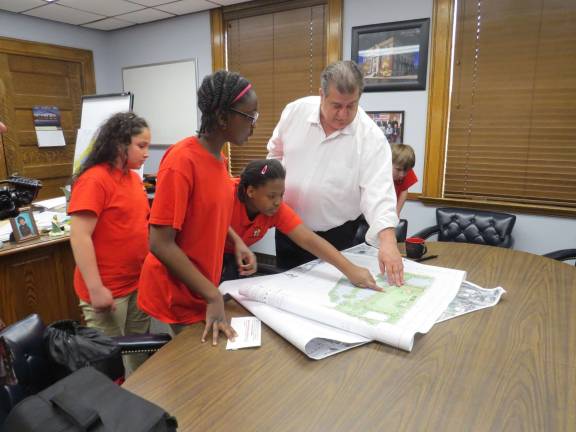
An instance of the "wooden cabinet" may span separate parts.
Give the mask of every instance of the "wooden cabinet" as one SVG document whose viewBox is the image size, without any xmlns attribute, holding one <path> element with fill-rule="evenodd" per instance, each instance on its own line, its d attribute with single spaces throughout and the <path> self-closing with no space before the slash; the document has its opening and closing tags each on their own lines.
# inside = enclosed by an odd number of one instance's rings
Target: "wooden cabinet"
<svg viewBox="0 0 576 432">
<path fill-rule="evenodd" d="M 81 314 L 78 305 L 78 300 L 73 288 L 73 274 L 75 265 L 68 238 L 57 239 L 41 238 L 24 244 L 16 245 L 9 244 L 0 249 L 0 317 L 7 324 L 17 321 L 32 313 L 38 313 L 44 322 L 48 323 L 61 319 L 74 319 L 79 320 Z"/>
</svg>

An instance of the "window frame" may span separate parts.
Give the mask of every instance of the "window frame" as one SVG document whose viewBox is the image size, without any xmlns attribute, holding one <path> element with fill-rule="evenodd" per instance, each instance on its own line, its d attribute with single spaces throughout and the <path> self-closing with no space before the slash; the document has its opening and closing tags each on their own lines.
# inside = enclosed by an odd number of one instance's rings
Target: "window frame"
<svg viewBox="0 0 576 432">
<path fill-rule="evenodd" d="M 254 14 L 255 9 L 262 14 L 271 12 L 271 9 L 280 10 L 283 8 L 296 8 L 299 6 L 309 6 L 315 4 L 325 4 L 327 8 L 325 42 L 326 40 L 326 57 L 325 62 L 328 64 L 342 59 L 342 36 L 343 0 L 291 0 L 282 4 L 275 0 L 257 0 L 250 2 L 225 7 L 227 11 L 234 11 L 238 14 Z M 224 7 L 210 9 L 211 36 L 212 68 L 213 73 L 214 71 L 226 69 L 226 40 L 225 17 Z M 231 155 L 230 146 L 227 142 L 224 151 L 230 161 Z M 228 167 L 231 174 L 232 164 L 229 162 Z"/>
<path fill-rule="evenodd" d="M 504 202 L 444 198 L 443 193 L 450 98 L 451 73 L 453 52 L 452 51 L 454 40 L 453 30 L 455 17 L 456 0 L 434 0 L 432 18 L 431 47 L 427 126 L 423 189 L 418 199 L 425 204 L 432 205 L 468 207 L 556 216 L 576 216 L 576 209 L 565 207 L 545 205 Z"/>
</svg>

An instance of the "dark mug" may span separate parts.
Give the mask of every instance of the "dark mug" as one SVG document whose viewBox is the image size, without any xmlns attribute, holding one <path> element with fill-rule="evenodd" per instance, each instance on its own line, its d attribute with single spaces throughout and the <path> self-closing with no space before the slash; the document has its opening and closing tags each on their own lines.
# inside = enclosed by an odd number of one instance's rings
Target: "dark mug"
<svg viewBox="0 0 576 432">
<path fill-rule="evenodd" d="M 417 237 L 410 237 L 405 240 L 405 244 L 406 254 L 408 258 L 414 259 L 418 259 L 422 258 L 422 256 L 426 254 L 427 250 L 424 239 Z"/>
</svg>

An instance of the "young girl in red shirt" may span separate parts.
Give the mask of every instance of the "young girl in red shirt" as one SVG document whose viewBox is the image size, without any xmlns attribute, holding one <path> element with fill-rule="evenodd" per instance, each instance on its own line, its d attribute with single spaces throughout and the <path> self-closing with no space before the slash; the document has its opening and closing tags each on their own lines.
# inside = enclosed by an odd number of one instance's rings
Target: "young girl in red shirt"
<svg viewBox="0 0 576 432">
<path fill-rule="evenodd" d="M 240 146 L 251 136 L 258 116 L 257 96 L 248 81 L 236 73 L 221 71 L 205 77 L 198 92 L 198 104 L 202 117 L 198 136 L 186 138 L 168 149 L 161 162 L 157 178 L 156 190 L 150 218 L 150 252 L 146 258 L 141 275 L 138 303 L 141 308 L 153 317 L 170 324 L 175 332 L 181 331 L 184 326 L 206 320 L 202 338 L 203 343 L 211 330 L 213 344 L 217 343 L 220 330 L 230 339 L 236 335 L 226 319 L 223 299 L 217 288 L 220 279 L 225 240 L 228 235 L 235 246 L 242 272 L 250 273 L 255 271 L 255 256 L 230 228 L 234 188 L 221 150 L 227 141 Z"/>
<path fill-rule="evenodd" d="M 261 239 L 271 227 L 275 227 L 290 238 L 297 245 L 339 269 L 354 285 L 365 288 L 378 289 L 374 279 L 369 271 L 352 263 L 328 242 L 305 226 L 299 216 L 286 204 L 282 201 L 285 187 L 285 171 L 279 160 L 269 159 L 253 161 L 246 166 L 239 179 L 235 179 L 236 187 L 234 208 L 231 225 L 235 232 L 241 237 L 245 244 L 249 246 Z M 236 279 L 240 275 L 233 254 L 233 245 L 227 242 L 225 261 L 222 276 L 222 280 Z"/>
<path fill-rule="evenodd" d="M 97 328 L 109 336 L 146 333 L 149 328 L 149 317 L 137 308 L 136 295 L 141 268 L 148 249 L 148 227 L 149 205 L 142 181 L 134 169 L 139 169 L 147 158 L 150 141 L 150 132 L 146 121 L 133 113 L 120 113 L 111 117 L 100 129 L 91 151 L 73 179 L 72 191 L 68 211 L 71 216 L 71 246 L 77 266 L 74 277 L 74 285 L 87 326 Z M 130 355 L 125 359 L 129 371 L 134 369 L 145 359 L 147 355 Z"/>
</svg>

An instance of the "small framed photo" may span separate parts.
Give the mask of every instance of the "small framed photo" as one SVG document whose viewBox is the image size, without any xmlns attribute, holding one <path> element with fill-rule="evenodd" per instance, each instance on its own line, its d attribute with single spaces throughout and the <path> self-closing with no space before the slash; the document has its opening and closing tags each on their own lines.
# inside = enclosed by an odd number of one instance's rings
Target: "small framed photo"
<svg viewBox="0 0 576 432">
<path fill-rule="evenodd" d="M 404 143 L 403 137 L 405 112 L 403 111 L 367 111 L 367 114 L 371 117 L 384 133 L 387 139 L 390 144 L 400 144 Z"/>
<path fill-rule="evenodd" d="M 352 28 L 352 49 L 351 58 L 361 67 L 364 77 L 365 91 L 425 90 L 426 86 L 428 51 L 429 27 L 430 19 L 421 19 L 355 27 Z"/>
<path fill-rule="evenodd" d="M 12 227 L 14 238 L 16 242 L 21 242 L 26 241 L 40 237 L 40 235 L 30 208 L 26 208 L 21 210 L 19 215 L 13 218 L 10 218 L 10 223 Z"/>
</svg>

